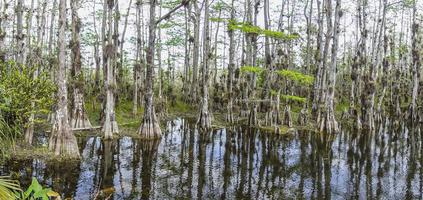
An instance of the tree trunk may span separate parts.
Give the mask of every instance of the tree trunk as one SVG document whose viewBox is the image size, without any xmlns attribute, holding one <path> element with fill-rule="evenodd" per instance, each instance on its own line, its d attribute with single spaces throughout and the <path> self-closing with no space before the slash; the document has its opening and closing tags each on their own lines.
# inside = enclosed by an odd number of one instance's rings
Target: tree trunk
<svg viewBox="0 0 423 200">
<path fill-rule="evenodd" d="M 16 8 L 16 26 L 17 24 L 16 31 L 16 62 L 19 64 L 24 64 L 24 50 L 25 42 L 24 44 L 23 25 L 23 0 L 18 0 Z"/>
<path fill-rule="evenodd" d="M 336 0 L 335 14 L 335 18 L 333 34 L 333 38 L 330 67 L 328 70 L 328 79 L 326 99 L 325 104 L 326 102 L 326 110 L 324 118 L 320 123 L 320 131 L 324 130 L 328 133 L 337 133 L 339 129 L 338 130 L 338 125 L 335 116 L 334 105 L 336 76 L 337 58 L 338 45 L 340 28 L 339 29 L 340 23 L 340 19 L 342 15 L 340 6 L 341 0 Z M 327 23 L 333 23 L 329 20 L 332 16 L 331 0 L 328 0 L 327 5 L 327 10 L 328 19 Z"/>
<path fill-rule="evenodd" d="M 23 60 L 22 62 L 28 67 L 32 67 L 37 65 L 33 64 L 31 64 L 36 62 L 36 61 L 32 59 L 32 50 L 31 46 L 32 20 L 34 9 L 34 0 L 32 0 L 30 9 L 28 12 L 26 24 L 27 24 L 26 35 L 26 43 L 22 53 L 23 55 Z M 34 113 L 31 113 L 30 117 L 29 117 L 27 126 L 25 128 L 25 140 L 28 144 L 32 144 L 33 135 L 34 131 L 34 120 L 35 118 Z M 34 79 L 37 75 L 37 72 L 34 72 L 33 77 Z M 32 108 L 34 108 L 35 104 L 36 103 L 32 102 L 31 103 Z"/>
<path fill-rule="evenodd" d="M 105 62 L 106 76 L 105 84 L 106 94 L 105 113 L 103 126 L 102 129 L 105 139 L 112 139 L 114 134 L 119 132 L 115 114 L 115 109 L 114 92 L 116 89 L 115 77 L 113 73 L 115 64 L 116 54 L 116 47 L 113 41 L 112 33 L 113 27 L 112 28 L 113 16 L 113 11 L 114 1 L 108 1 L 108 37 L 107 44 L 104 50 L 106 63 Z"/>
<path fill-rule="evenodd" d="M 316 120 L 318 111 L 320 95 L 322 74 L 323 69 L 322 71 L 323 66 L 321 64 L 322 57 L 323 51 L 323 13 L 321 10 L 321 1 L 317 0 L 317 6 L 318 22 L 317 43 L 317 47 L 315 51 L 314 60 L 315 58 L 315 64 L 317 67 L 315 74 L 315 79 L 313 85 L 312 106 L 312 115 Z"/>
<path fill-rule="evenodd" d="M 205 4 L 204 9 L 204 22 L 203 49 L 203 65 L 202 78 L 203 76 L 202 85 L 202 99 L 201 103 L 200 112 L 197 123 L 198 123 L 200 128 L 204 130 L 207 130 L 211 128 L 211 113 L 209 112 L 208 103 L 209 95 L 208 91 L 209 75 L 210 50 L 210 43 L 209 10 L 209 1 L 205 0 L 204 3 Z"/>
<path fill-rule="evenodd" d="M 182 91 L 184 98 L 185 101 L 189 99 L 185 98 L 189 95 L 189 87 L 188 89 L 189 84 L 189 80 L 190 56 L 190 13 L 191 11 L 190 6 L 192 5 L 188 5 L 184 10 L 185 18 L 185 38 L 184 45 L 185 49 L 184 62 L 184 69 L 183 80 L 182 85 L 183 83 L 182 90 Z"/>
<path fill-rule="evenodd" d="M 95 35 L 95 41 L 93 47 L 94 51 L 95 69 L 95 89 L 98 93 L 100 90 L 100 68 L 101 59 L 99 53 L 99 43 L 100 45 L 98 30 L 97 32 L 96 14 L 95 15 L 96 9 L 96 3 L 94 3 L 93 10 L 94 14 L 93 15 L 93 27 Z"/>
<path fill-rule="evenodd" d="M 233 106 L 233 101 L 234 97 L 233 90 L 234 78 L 235 58 L 235 47 L 234 30 L 230 29 L 228 29 L 229 41 L 229 55 L 228 76 L 228 84 L 227 89 L 228 87 L 228 101 L 227 112 L 226 121 L 229 123 L 234 123 Z M 236 0 L 232 0 L 231 7 L 231 21 L 235 20 L 235 14 L 234 1 Z"/>
<path fill-rule="evenodd" d="M 0 19 L 0 61 L 3 62 L 6 60 L 6 52 L 4 46 L 5 48 L 6 31 L 7 25 L 6 27 L 7 21 L 7 13 L 8 5 L 5 0 L 4 1 L 2 7 L 2 11 Z"/>
<path fill-rule="evenodd" d="M 146 85 L 144 113 L 143 119 L 140 127 L 138 131 L 142 138 L 149 139 L 157 139 L 161 137 L 161 130 L 158 119 L 157 119 L 154 107 L 154 96 L 153 89 L 154 63 L 155 41 L 156 25 L 155 14 L 156 0 L 150 0 L 150 8 L 149 31 L 149 36 L 147 54 L 147 64 L 146 81 Z"/>
<path fill-rule="evenodd" d="M 73 100 L 71 118 L 71 128 L 90 128 L 92 127 L 85 110 L 85 105 L 83 88 L 83 84 L 84 78 L 81 69 L 81 63 L 80 40 L 80 29 L 81 23 L 80 19 L 78 15 L 78 10 L 80 6 L 79 0 L 71 0 L 72 22 L 72 39 L 71 43 L 72 59 L 72 69 L 71 73 L 74 82 L 73 87 Z"/>
<path fill-rule="evenodd" d="M 124 47 L 126 32 L 128 23 L 128 19 L 129 17 L 132 4 L 132 0 L 130 0 L 129 3 L 127 11 L 125 18 L 125 20 L 124 25 L 120 42 L 120 56 L 119 67 L 118 72 L 120 80 L 118 83 L 119 86 L 122 87 L 123 87 L 122 83 L 123 75 L 124 54 Z"/>
<path fill-rule="evenodd" d="M 141 0 L 137 0 L 136 5 L 136 31 L 137 35 L 136 50 L 136 63 L 134 64 L 133 71 L 134 86 L 133 97 L 133 115 L 136 115 L 138 111 L 138 105 L 139 99 L 138 99 L 140 91 L 140 85 L 141 71 L 143 59 L 142 48 L 142 41 L 143 39 L 141 33 L 141 19 L 142 21 L 141 14 L 142 2 Z"/>
<path fill-rule="evenodd" d="M 194 35 L 193 56 L 193 70 L 192 74 L 191 95 L 191 101 L 192 103 L 196 103 L 198 99 L 197 98 L 198 78 L 198 66 L 199 62 L 200 44 L 200 28 L 201 12 L 197 1 L 193 1 L 194 7 Z"/>
<path fill-rule="evenodd" d="M 214 49 L 214 65 L 213 84 L 214 86 L 217 82 L 217 76 L 218 72 L 217 63 L 218 42 L 219 44 L 218 39 L 220 24 L 220 22 L 216 22 L 217 24 L 215 35 L 215 39 L 214 40 L 215 44 Z M 218 19 L 222 18 L 221 17 L 221 9 L 219 9 Z"/>
<path fill-rule="evenodd" d="M 56 83 L 58 87 L 57 98 L 58 100 L 57 107 L 54 118 L 54 123 L 52 128 L 51 135 L 49 141 L 49 149 L 55 153 L 55 155 L 64 155 L 72 157 L 79 157 L 79 153 L 77 141 L 71 130 L 69 125 L 68 110 L 67 106 L 68 102 L 68 97 L 66 77 L 65 75 L 66 69 L 66 48 L 65 36 L 66 26 L 66 0 L 60 0 L 59 7 L 59 23 L 58 45 L 59 49 L 58 64 Z"/>
<path fill-rule="evenodd" d="M 421 65 L 420 57 L 420 53 L 418 47 L 417 48 L 418 42 L 417 36 L 419 33 L 419 26 L 416 21 L 416 15 L 417 7 L 416 2 L 417 0 L 414 1 L 413 12 L 412 33 L 412 63 L 413 69 L 412 67 L 413 78 L 412 85 L 413 83 L 412 90 L 412 96 L 410 108 L 411 116 L 411 118 L 413 121 L 417 119 L 417 97 L 419 88 L 420 76 L 420 63 Z"/>
</svg>

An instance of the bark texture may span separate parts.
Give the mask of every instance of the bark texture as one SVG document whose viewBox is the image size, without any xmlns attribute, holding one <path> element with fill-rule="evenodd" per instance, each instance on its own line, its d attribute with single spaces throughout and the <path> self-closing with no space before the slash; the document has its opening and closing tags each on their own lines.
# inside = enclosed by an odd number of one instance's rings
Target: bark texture
<svg viewBox="0 0 423 200">
<path fill-rule="evenodd" d="M 67 83 L 65 74 L 66 70 L 66 65 L 65 61 L 66 53 L 65 49 L 66 45 L 65 42 L 66 20 L 66 0 L 60 0 L 59 7 L 59 23 L 58 44 L 59 50 L 58 63 L 58 67 L 56 79 L 56 83 L 58 87 L 57 98 L 58 99 L 57 108 L 54 115 L 54 121 L 49 141 L 49 149 L 55 153 L 55 155 L 64 155 L 72 157 L 79 157 L 79 152 L 77 143 L 76 138 L 73 134 L 69 124 L 68 110 L 67 106 L 68 104 L 68 100 Z"/>
</svg>

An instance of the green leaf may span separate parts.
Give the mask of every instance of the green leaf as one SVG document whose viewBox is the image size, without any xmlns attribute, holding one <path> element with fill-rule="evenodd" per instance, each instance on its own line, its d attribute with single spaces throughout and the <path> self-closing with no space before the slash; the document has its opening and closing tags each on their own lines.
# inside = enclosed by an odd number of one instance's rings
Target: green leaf
<svg viewBox="0 0 423 200">
<path fill-rule="evenodd" d="M 264 69 L 260 67 L 256 66 L 242 66 L 241 68 L 240 66 L 240 71 L 243 73 L 253 73 L 258 74 L 264 71 Z"/>
<path fill-rule="evenodd" d="M 292 70 L 279 70 L 275 72 L 281 76 L 293 81 L 299 84 L 309 86 L 313 84 L 314 78 L 311 76 L 303 74 L 303 73 Z"/>
</svg>

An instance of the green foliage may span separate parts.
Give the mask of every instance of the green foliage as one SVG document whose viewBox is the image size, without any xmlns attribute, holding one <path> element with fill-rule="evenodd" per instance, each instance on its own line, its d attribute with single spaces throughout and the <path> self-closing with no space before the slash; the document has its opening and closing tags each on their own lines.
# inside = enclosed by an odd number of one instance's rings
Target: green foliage
<svg viewBox="0 0 423 200">
<path fill-rule="evenodd" d="M 311 86 L 313 83 L 314 79 L 312 76 L 308 75 L 292 70 L 279 70 L 275 72 L 281 76 L 293 81 L 299 84 L 307 86 Z"/>
<path fill-rule="evenodd" d="M 404 7 L 408 8 L 412 8 L 414 5 L 416 0 L 403 0 L 402 3 Z"/>
<path fill-rule="evenodd" d="M 12 180 L 10 177 L 6 176 L 0 176 L 0 199 L 17 199 L 17 195 L 16 194 L 17 192 L 21 192 L 20 186 L 18 181 Z"/>
<path fill-rule="evenodd" d="M 178 24 L 172 21 L 167 21 L 159 24 L 159 28 L 163 29 L 167 29 L 177 26 Z"/>
<path fill-rule="evenodd" d="M 237 22 L 233 20 L 229 20 L 228 26 L 229 30 L 239 30 L 245 33 L 260 35 L 264 35 L 263 36 L 286 41 L 292 40 L 299 39 L 299 35 L 297 34 L 287 34 L 283 32 L 278 31 L 274 31 L 260 28 L 259 26 L 255 26 L 250 24 L 241 22 Z"/>
<path fill-rule="evenodd" d="M 50 112 L 50 108 L 54 102 L 52 96 L 56 88 L 52 81 L 48 77 L 49 73 L 41 72 L 35 78 L 34 75 L 38 67 L 28 67 L 16 64 L 14 62 L 0 63 L 0 66 L 0 85 L 0 112 L 2 113 L 3 117 L 8 123 L 12 123 L 16 125 L 22 125 L 26 126 L 28 124 L 28 120 L 31 114 L 46 114 Z"/>
<path fill-rule="evenodd" d="M 49 200 L 50 197 L 61 197 L 58 193 L 53 191 L 49 188 L 43 188 L 39 183 L 36 178 L 32 178 L 32 182 L 31 184 L 25 192 L 22 192 L 22 190 L 18 181 L 11 179 L 11 177 L 7 176 L 0 176 L 0 199 L 15 200 Z"/>
<path fill-rule="evenodd" d="M 270 95 L 272 96 L 276 96 L 278 93 L 278 91 L 274 90 L 270 90 Z"/>
<path fill-rule="evenodd" d="M 219 1 L 215 3 L 212 7 L 213 10 L 219 11 L 229 8 L 229 5 L 223 1 Z"/>
<path fill-rule="evenodd" d="M 406 44 L 400 44 L 399 49 L 399 53 L 400 55 L 404 55 L 408 52 L 408 48 Z"/>
<path fill-rule="evenodd" d="M 161 6 L 164 8 L 172 9 L 173 8 L 180 4 L 183 1 L 179 0 L 168 0 L 170 1 L 165 1 L 161 2 Z"/>
<path fill-rule="evenodd" d="M 179 36 L 176 36 L 172 37 L 165 42 L 165 45 L 170 46 L 182 46 L 184 43 L 184 38 L 183 38 Z"/>
<path fill-rule="evenodd" d="M 3 115 L 2 117 L 0 112 L 0 160 L 5 159 L 9 156 L 10 152 L 10 148 L 11 150 L 15 145 L 17 139 L 20 135 L 22 132 L 22 130 L 20 126 L 14 125 L 9 123 L 4 120 Z"/>
<path fill-rule="evenodd" d="M 224 18 L 212 17 L 211 16 L 210 21 L 219 23 L 224 22 L 227 20 Z"/>
<path fill-rule="evenodd" d="M 292 101 L 300 103 L 304 103 L 306 102 L 306 98 L 301 97 L 297 96 L 287 95 L 283 95 L 280 97 L 287 101 Z"/>
<path fill-rule="evenodd" d="M 49 200 L 49 197 L 57 197 L 60 195 L 49 188 L 43 188 L 42 185 L 40 185 L 36 178 L 32 178 L 32 182 L 30 186 L 28 188 L 23 194 L 23 196 L 19 199 L 28 200 Z"/>
<path fill-rule="evenodd" d="M 268 30 L 263 30 L 262 34 L 263 33 L 266 37 L 269 37 L 281 40 L 292 40 L 299 39 L 299 35 L 297 33 L 291 34 L 285 34 L 284 32 Z"/>
<path fill-rule="evenodd" d="M 264 71 L 264 69 L 260 67 L 256 66 L 242 66 L 241 68 L 240 66 L 240 71 L 243 73 L 254 73 L 259 74 Z"/>
</svg>

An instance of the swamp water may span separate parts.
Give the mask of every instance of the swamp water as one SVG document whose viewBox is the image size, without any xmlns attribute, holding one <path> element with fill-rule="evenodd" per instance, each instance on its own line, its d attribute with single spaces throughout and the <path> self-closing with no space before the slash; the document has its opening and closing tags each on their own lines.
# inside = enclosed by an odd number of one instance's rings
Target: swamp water
<svg viewBox="0 0 423 200">
<path fill-rule="evenodd" d="M 300 132 L 294 135 L 281 136 L 252 129 L 239 127 L 216 130 L 206 134 L 199 134 L 193 124 L 181 119 L 169 122 L 160 141 L 142 141 L 128 137 L 113 141 L 103 141 L 98 137 L 78 138 L 82 157 L 79 163 L 52 163 L 37 159 L 31 160 L 10 160 L 0 167 L 0 174 L 17 173 L 23 186 L 29 185 L 32 177 L 36 177 L 41 183 L 60 193 L 65 197 L 80 200 L 93 199 L 99 191 L 110 192 L 110 199 L 330 199 L 423 199 L 423 160 L 422 135 L 419 129 L 412 130 L 403 125 L 394 126 L 386 120 L 374 134 L 360 133 L 345 130 L 338 134 L 330 136 L 323 134 Z"/>
</svg>

